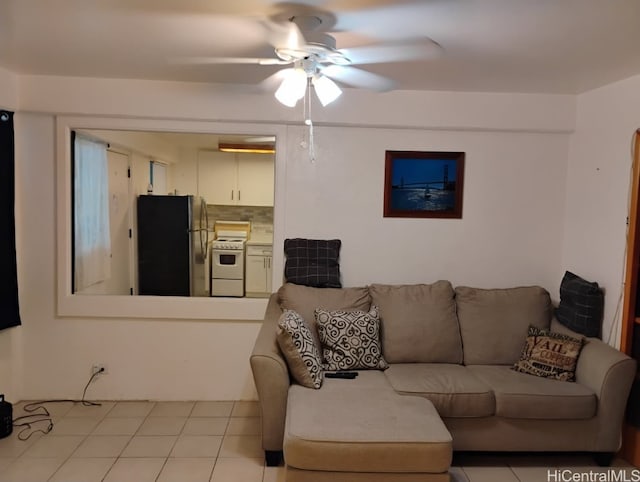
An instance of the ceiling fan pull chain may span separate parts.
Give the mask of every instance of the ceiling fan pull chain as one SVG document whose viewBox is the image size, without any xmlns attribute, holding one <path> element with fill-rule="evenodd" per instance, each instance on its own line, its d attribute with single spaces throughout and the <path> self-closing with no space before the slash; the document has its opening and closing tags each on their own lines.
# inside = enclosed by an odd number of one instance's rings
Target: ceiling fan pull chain
<svg viewBox="0 0 640 482">
<path fill-rule="evenodd" d="M 308 77 L 307 82 L 307 93 L 306 97 L 307 107 L 307 114 L 305 122 L 309 128 L 309 158 L 311 163 L 315 163 L 316 158 L 315 157 L 314 132 L 313 123 L 311 117 L 311 92 L 312 86 L 311 77 Z"/>
<path fill-rule="evenodd" d="M 314 138 L 313 125 L 311 117 L 311 79 L 309 76 L 307 79 L 307 88 L 306 88 L 303 100 L 303 111 L 304 123 L 308 128 L 306 134 L 303 134 L 303 139 L 300 145 L 304 148 L 308 148 L 309 159 L 311 163 L 315 163 L 315 153 Z M 307 141 L 304 140 L 308 137 Z"/>
<path fill-rule="evenodd" d="M 315 163 L 316 158 L 315 154 L 314 135 L 314 130 L 312 121 L 309 118 L 309 155 L 310 161 L 311 163 Z"/>
</svg>

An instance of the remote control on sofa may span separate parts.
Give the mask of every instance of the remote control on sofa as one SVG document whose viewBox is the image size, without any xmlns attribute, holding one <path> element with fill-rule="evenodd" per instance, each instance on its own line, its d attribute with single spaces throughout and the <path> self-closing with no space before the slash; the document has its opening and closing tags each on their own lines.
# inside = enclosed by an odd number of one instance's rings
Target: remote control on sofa
<svg viewBox="0 0 640 482">
<path fill-rule="evenodd" d="M 328 378 L 337 378 L 350 379 L 354 379 L 359 374 L 356 372 L 342 371 L 338 371 L 336 372 L 329 372 L 325 373 L 325 377 Z"/>
</svg>

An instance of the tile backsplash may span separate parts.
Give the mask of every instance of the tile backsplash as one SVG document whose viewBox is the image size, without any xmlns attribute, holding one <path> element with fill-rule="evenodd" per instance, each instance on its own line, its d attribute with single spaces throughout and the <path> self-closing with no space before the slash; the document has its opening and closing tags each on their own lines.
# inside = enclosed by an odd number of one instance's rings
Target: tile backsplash
<svg viewBox="0 0 640 482">
<path fill-rule="evenodd" d="M 262 231 L 266 231 L 273 226 L 273 207 L 247 206 L 208 205 L 207 208 L 209 219 L 215 221 L 221 220 L 228 221 L 251 221 L 252 225 L 252 229 L 256 230 L 258 228 Z"/>
</svg>

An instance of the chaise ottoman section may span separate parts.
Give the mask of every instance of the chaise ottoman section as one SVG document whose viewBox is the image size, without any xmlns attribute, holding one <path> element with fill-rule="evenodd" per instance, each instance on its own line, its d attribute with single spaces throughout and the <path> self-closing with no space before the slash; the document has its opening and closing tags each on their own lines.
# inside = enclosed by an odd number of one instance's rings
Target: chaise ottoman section
<svg viewBox="0 0 640 482">
<path fill-rule="evenodd" d="M 320 391 L 294 385 L 290 386 L 284 438 L 284 454 L 287 467 L 287 481 L 333 480 L 378 480 L 370 474 L 377 473 L 385 475 L 381 480 L 394 481 L 426 480 L 447 481 L 452 455 L 452 438 L 431 402 L 425 398 L 397 395 L 383 377 L 378 381 L 366 376 L 372 374 L 361 372 L 360 376 L 354 380 L 326 379 Z"/>
</svg>

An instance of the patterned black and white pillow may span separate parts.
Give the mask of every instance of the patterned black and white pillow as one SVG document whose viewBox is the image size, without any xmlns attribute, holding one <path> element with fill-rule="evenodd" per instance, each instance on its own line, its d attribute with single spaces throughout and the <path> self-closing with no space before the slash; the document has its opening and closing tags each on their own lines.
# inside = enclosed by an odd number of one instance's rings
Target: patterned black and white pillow
<svg viewBox="0 0 640 482">
<path fill-rule="evenodd" d="M 277 336 L 277 342 L 287 362 L 291 375 L 300 385 L 310 388 L 320 389 L 323 380 L 322 357 L 314 336 L 304 319 L 296 312 L 292 310 L 285 310 L 278 321 Z"/>
<path fill-rule="evenodd" d="M 326 370 L 385 369 L 389 367 L 383 357 L 380 339 L 380 324 L 379 311 L 376 306 L 372 306 L 369 312 L 357 311 L 329 311 L 321 309 L 314 310 L 324 357 Z"/>
</svg>

